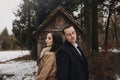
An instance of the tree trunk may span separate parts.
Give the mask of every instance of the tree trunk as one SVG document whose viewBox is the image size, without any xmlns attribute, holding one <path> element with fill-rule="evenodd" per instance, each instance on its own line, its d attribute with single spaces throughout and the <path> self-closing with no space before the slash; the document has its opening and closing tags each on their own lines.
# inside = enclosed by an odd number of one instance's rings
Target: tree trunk
<svg viewBox="0 0 120 80">
<path fill-rule="evenodd" d="M 117 32 L 116 22 L 114 26 L 115 33 L 116 45 L 118 45 L 118 41 Z M 118 46 L 117 47 L 118 49 Z"/>
<path fill-rule="evenodd" d="M 104 44 L 105 48 L 105 52 L 106 52 L 108 48 L 107 49 L 108 39 L 109 27 L 110 19 L 112 12 L 111 14 L 111 9 L 109 9 L 109 12 L 107 20 L 107 24 L 105 30 L 105 40 Z"/>
<path fill-rule="evenodd" d="M 111 19 L 114 29 L 115 33 L 116 45 L 117 49 L 118 47 L 118 38 L 117 31 L 117 27 L 116 23 L 117 25 L 117 20 L 118 20 L 115 13 L 113 14 L 115 15 L 114 18 L 115 18 L 113 22 L 113 19 Z"/>
<path fill-rule="evenodd" d="M 91 26 L 91 13 L 90 2 L 91 4 L 90 0 L 85 0 L 84 3 L 85 7 L 84 8 L 84 25 L 87 32 L 86 31 L 85 38 L 85 45 L 87 53 L 88 52 L 92 52 L 90 51 L 91 49 L 91 29 L 92 31 Z"/>
<path fill-rule="evenodd" d="M 92 44 L 92 52 L 95 53 L 93 52 L 98 52 L 98 25 L 97 12 L 97 0 L 92 0 L 92 42 L 91 40 Z"/>
</svg>

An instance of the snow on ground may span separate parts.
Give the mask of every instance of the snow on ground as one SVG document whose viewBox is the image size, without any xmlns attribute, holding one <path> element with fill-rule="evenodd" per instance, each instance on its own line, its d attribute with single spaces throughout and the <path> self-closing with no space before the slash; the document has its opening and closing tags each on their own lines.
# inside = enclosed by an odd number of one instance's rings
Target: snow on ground
<svg viewBox="0 0 120 80">
<path fill-rule="evenodd" d="M 26 50 L 27 51 L 0 51 L 0 62 L 4 62 L 2 63 L 0 63 L 0 79 L 1 80 L 1 78 L 4 78 L 4 80 L 35 80 L 36 71 L 37 71 L 36 61 L 32 60 L 28 60 L 20 61 L 22 60 L 18 61 L 7 61 L 9 60 L 20 57 L 22 57 L 22 56 L 30 54 L 30 51 Z M 5 62 L 6 61 L 8 62 Z"/>
<path fill-rule="evenodd" d="M 109 49 L 108 51 L 115 53 L 120 53 L 120 50 L 118 49 Z"/>
<path fill-rule="evenodd" d="M 119 49 L 113 48 L 109 49 L 108 48 L 108 52 L 119 53 L 120 53 L 120 47 Z M 99 49 L 99 52 L 105 52 L 105 50 L 101 47 L 97 48 Z"/>
<path fill-rule="evenodd" d="M 30 51 L 28 50 L 18 50 L 14 51 L 0 51 L 0 62 L 2 62 L 12 59 L 19 57 L 20 57 L 30 54 Z"/>
<path fill-rule="evenodd" d="M 27 61 L 21 61 L 17 62 L 13 61 L 12 62 L 8 62 L 5 64 L 0 64 L 0 74 L 4 74 L 4 78 L 6 78 L 6 80 L 35 80 L 35 76 L 37 68 L 36 66 L 36 62 L 31 60 Z M 10 77 L 6 76 L 8 75 L 12 75 Z"/>
<path fill-rule="evenodd" d="M 36 61 L 32 60 L 28 60 L 20 61 L 22 60 L 18 61 L 7 61 L 15 58 L 21 57 L 25 55 L 29 55 L 30 53 L 31 52 L 27 50 L 23 51 L 19 50 L 21 51 L 0 51 L 0 62 L 4 62 L 2 63 L 0 63 L 0 80 L 3 80 L 1 79 L 6 80 L 35 80 L 35 78 L 38 66 L 37 68 L 37 66 Z M 117 74 L 116 78 L 117 76 L 117 80 L 120 80 L 120 78 Z M 8 62 L 5 62 L 6 61 Z"/>
<path fill-rule="evenodd" d="M 120 80 L 120 77 L 117 73 L 116 76 L 117 80 Z"/>
</svg>

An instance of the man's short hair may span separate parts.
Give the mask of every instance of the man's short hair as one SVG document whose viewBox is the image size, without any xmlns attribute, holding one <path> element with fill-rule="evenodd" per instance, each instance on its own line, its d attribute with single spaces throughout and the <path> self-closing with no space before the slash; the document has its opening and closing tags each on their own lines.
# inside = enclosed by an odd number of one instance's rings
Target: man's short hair
<svg viewBox="0 0 120 80">
<path fill-rule="evenodd" d="M 73 25 L 69 24 L 65 24 L 63 30 L 62 28 L 62 33 L 65 34 L 64 30 L 68 28 L 73 27 Z"/>
</svg>

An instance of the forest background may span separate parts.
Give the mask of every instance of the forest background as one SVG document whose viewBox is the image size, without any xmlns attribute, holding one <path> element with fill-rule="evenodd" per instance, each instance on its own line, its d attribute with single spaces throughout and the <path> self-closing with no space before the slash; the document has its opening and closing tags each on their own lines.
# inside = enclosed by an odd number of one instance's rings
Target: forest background
<svg viewBox="0 0 120 80">
<path fill-rule="evenodd" d="M 75 19 L 79 21 L 80 25 L 85 28 L 87 32 L 85 35 L 85 51 L 87 59 L 88 59 L 89 65 L 90 78 L 96 80 L 114 80 L 116 75 L 120 75 L 120 63 L 119 58 L 120 60 L 120 54 L 114 54 L 113 52 L 109 52 L 109 49 L 120 49 L 120 36 L 119 38 L 120 32 L 120 0 L 22 0 L 17 11 L 14 11 L 14 15 L 16 16 L 12 24 L 13 28 L 13 34 L 11 35 L 8 34 L 7 28 L 6 27 L 0 35 L 0 50 L 12 50 L 25 49 L 30 50 L 32 55 L 35 60 L 36 58 L 36 54 L 32 52 L 32 43 L 34 40 L 33 32 L 36 31 L 37 28 L 56 7 L 60 5 L 68 11 Z"/>
</svg>

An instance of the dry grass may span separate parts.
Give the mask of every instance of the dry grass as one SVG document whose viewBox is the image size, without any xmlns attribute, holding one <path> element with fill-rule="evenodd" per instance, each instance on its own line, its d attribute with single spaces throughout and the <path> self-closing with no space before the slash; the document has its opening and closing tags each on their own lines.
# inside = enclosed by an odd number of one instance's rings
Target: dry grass
<svg viewBox="0 0 120 80">
<path fill-rule="evenodd" d="M 21 57 L 20 57 L 9 60 L 8 60 L 4 62 L 0 62 L 0 64 L 5 64 L 6 62 L 13 61 L 20 61 L 29 60 L 33 60 L 32 56 L 30 55 L 26 55 Z"/>
<path fill-rule="evenodd" d="M 28 60 L 32 60 L 32 56 L 30 55 L 24 55 L 26 56 L 16 58 L 9 61 L 19 61 Z"/>
<path fill-rule="evenodd" d="M 90 80 L 115 80 L 116 76 L 115 78 L 115 74 L 119 74 L 120 76 L 120 54 L 118 53 L 114 54 L 116 53 L 98 53 L 94 54 L 91 54 L 87 55 L 88 59 L 89 67 L 90 78 L 93 78 Z"/>
</svg>

